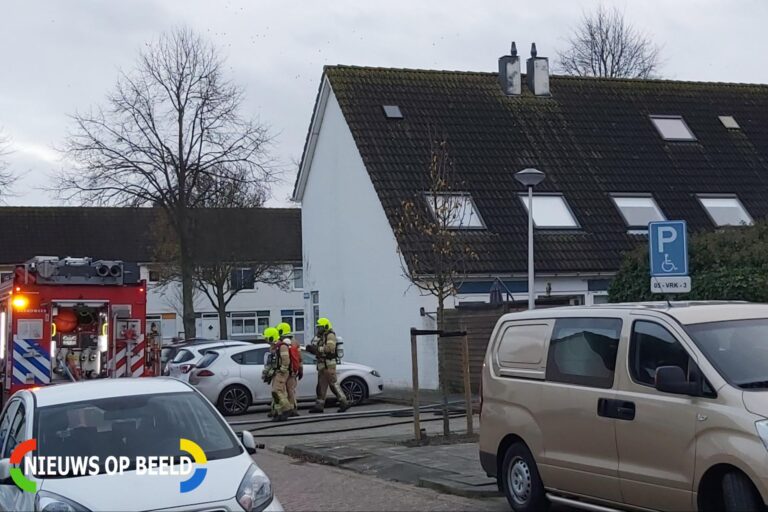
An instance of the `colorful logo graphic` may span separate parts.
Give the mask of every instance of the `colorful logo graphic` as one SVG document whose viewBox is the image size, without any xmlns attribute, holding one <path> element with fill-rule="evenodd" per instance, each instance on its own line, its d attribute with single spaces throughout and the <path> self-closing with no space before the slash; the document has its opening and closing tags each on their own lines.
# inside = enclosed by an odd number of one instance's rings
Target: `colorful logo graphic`
<svg viewBox="0 0 768 512">
<path fill-rule="evenodd" d="M 204 465 L 208 462 L 206 456 L 200 446 L 191 440 L 182 438 L 180 441 L 180 450 L 189 453 L 192 457 L 196 465 Z M 192 491 L 201 485 L 207 473 L 207 468 L 203 467 L 196 467 L 190 478 L 184 481 L 180 482 L 180 493 L 186 493 Z"/>
<path fill-rule="evenodd" d="M 128 471 L 134 471 L 138 475 L 163 476 L 191 476 L 179 483 L 181 493 L 191 492 L 201 485 L 207 475 L 207 458 L 201 447 L 191 440 L 182 438 L 179 443 L 179 449 L 192 457 L 182 456 L 180 461 L 172 456 L 157 456 L 129 458 L 124 456 L 109 456 L 102 465 L 99 458 L 95 456 L 69 456 L 65 457 L 51 456 L 24 456 L 37 449 L 37 442 L 34 438 L 18 444 L 12 452 L 10 458 L 10 475 L 12 480 L 21 490 L 31 493 L 37 493 L 37 483 L 28 479 L 20 466 L 24 463 L 27 474 L 33 474 L 40 477 L 59 475 L 92 476 L 104 473 L 108 475 L 121 475 Z"/>
<path fill-rule="evenodd" d="M 26 453 L 36 450 L 37 446 L 36 440 L 34 438 L 23 442 L 16 446 L 12 452 L 10 458 L 10 463 L 13 465 L 19 465 Z M 19 488 L 26 492 L 35 493 L 37 489 L 36 483 L 27 479 L 19 467 L 10 468 L 10 474 L 13 481 Z"/>
</svg>

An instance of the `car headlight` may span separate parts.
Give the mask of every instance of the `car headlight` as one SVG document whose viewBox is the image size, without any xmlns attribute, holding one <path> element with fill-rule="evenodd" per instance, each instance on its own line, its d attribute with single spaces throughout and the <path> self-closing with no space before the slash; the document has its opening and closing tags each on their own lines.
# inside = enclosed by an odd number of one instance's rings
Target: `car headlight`
<svg viewBox="0 0 768 512">
<path fill-rule="evenodd" d="M 35 512 L 90 512 L 90 510 L 83 506 L 71 500 L 57 494 L 50 492 L 40 490 L 35 497 Z"/>
<path fill-rule="evenodd" d="M 273 493 L 270 480 L 260 471 L 252 463 L 242 480 L 238 489 L 236 497 L 238 502 L 246 512 L 261 512 L 273 501 Z"/>
<path fill-rule="evenodd" d="M 757 432 L 767 450 L 768 448 L 768 420 L 762 420 L 755 423 Z"/>
<path fill-rule="evenodd" d="M 380 377 L 381 376 L 379 372 L 375 369 L 371 371 L 370 374 L 376 377 Z"/>
</svg>

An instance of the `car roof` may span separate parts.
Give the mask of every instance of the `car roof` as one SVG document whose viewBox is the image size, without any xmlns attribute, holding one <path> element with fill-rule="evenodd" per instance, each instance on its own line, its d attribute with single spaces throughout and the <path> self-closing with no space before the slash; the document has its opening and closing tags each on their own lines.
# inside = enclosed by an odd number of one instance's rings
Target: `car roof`
<svg viewBox="0 0 768 512">
<path fill-rule="evenodd" d="M 213 351 L 226 353 L 231 352 L 235 352 L 239 350 L 250 350 L 266 348 L 267 350 L 271 345 L 268 343 L 244 343 L 246 344 L 232 345 L 222 346 L 221 348 L 217 348 Z"/>
<path fill-rule="evenodd" d="M 225 340 L 220 340 L 216 341 L 211 341 L 207 343 L 202 343 L 198 344 L 188 345 L 184 347 L 179 347 L 182 349 L 194 348 L 196 350 L 202 350 L 214 347 L 244 346 L 252 346 L 253 344 L 241 341 Z"/>
<path fill-rule="evenodd" d="M 100 379 L 32 388 L 30 392 L 34 394 L 38 408 L 42 407 L 104 398 L 169 393 L 194 392 L 187 384 L 176 379 L 164 377 L 155 377 L 151 378 L 134 378 Z"/>
<path fill-rule="evenodd" d="M 546 318 L 556 318 L 568 316 L 569 313 L 576 313 L 580 316 L 591 311 L 599 311 L 604 313 L 609 311 L 634 312 L 655 312 L 672 317 L 684 325 L 733 320 L 768 318 L 768 304 L 761 304 L 738 301 L 660 301 L 658 302 L 647 302 L 602 304 L 590 306 L 572 306 L 538 309 L 529 311 L 510 313 L 502 317 L 507 319 Z"/>
</svg>

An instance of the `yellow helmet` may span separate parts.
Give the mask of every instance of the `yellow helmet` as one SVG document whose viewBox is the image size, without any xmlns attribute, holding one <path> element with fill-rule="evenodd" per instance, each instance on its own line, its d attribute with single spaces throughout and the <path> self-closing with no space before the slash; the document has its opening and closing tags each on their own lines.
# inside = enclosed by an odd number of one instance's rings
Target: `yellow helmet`
<svg viewBox="0 0 768 512">
<path fill-rule="evenodd" d="M 268 341 L 268 342 L 273 343 L 278 339 L 280 335 L 277 329 L 273 327 L 268 327 L 270 328 L 265 329 L 263 333 L 264 338 Z"/>
<path fill-rule="evenodd" d="M 317 325 L 318 327 L 322 327 L 323 329 L 328 330 L 332 329 L 332 325 L 328 318 L 322 317 L 317 320 Z"/>
<path fill-rule="evenodd" d="M 277 330 L 280 336 L 287 336 L 291 334 L 291 327 L 288 323 L 284 322 L 281 323 L 277 325 Z"/>
</svg>

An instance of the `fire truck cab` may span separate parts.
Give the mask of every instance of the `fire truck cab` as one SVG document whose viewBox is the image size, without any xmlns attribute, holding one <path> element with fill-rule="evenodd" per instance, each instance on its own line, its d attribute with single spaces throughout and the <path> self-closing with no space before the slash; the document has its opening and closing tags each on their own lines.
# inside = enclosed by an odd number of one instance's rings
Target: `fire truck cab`
<svg viewBox="0 0 768 512">
<path fill-rule="evenodd" d="M 157 350 L 149 350 L 145 339 L 146 285 L 140 278 L 138 265 L 119 261 L 94 261 L 89 258 L 63 258 L 38 256 L 15 268 L 12 279 L 0 283 L 0 357 L 2 361 L 4 398 L 23 388 L 88 379 L 144 376 L 152 373 L 152 356 L 157 356 Z"/>
</svg>

